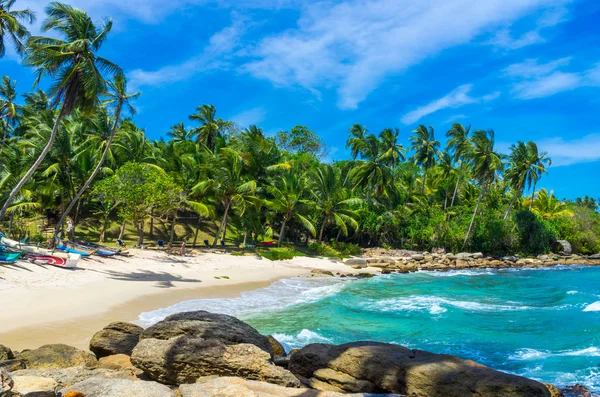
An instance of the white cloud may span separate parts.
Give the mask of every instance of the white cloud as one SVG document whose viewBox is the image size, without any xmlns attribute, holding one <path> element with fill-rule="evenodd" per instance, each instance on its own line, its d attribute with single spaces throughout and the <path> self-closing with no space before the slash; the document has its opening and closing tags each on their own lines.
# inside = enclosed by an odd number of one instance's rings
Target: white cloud
<svg viewBox="0 0 600 397">
<path fill-rule="evenodd" d="M 558 137 L 542 140 L 537 143 L 540 149 L 548 152 L 549 157 L 552 159 L 552 166 L 564 166 L 581 163 L 600 161 L 600 150 L 597 149 L 600 147 L 600 134 L 590 134 L 579 139 L 572 140 L 568 140 Z"/>
<path fill-rule="evenodd" d="M 569 72 L 558 70 L 568 66 L 571 61 L 571 57 L 558 59 L 544 64 L 538 63 L 537 59 L 529 59 L 522 63 L 511 65 L 504 70 L 506 76 L 515 80 L 512 89 L 513 95 L 518 98 L 525 100 L 550 96 L 558 93 L 576 89 L 585 86 L 600 86 L 600 64 L 591 69 L 575 72 Z"/>
<path fill-rule="evenodd" d="M 473 87 L 471 84 L 466 84 L 458 87 L 448 94 L 442 97 L 405 114 L 400 121 L 405 124 L 411 124 L 416 122 L 425 116 L 443 109 L 452 108 L 457 108 L 465 105 L 490 101 L 496 99 L 500 94 L 499 92 L 495 92 L 479 97 L 473 97 L 469 95 Z"/>
<path fill-rule="evenodd" d="M 402 72 L 425 59 L 453 46 L 467 43 L 482 33 L 492 31 L 499 26 L 518 19 L 534 10 L 565 4 L 564 0 L 456 0 L 415 2 L 408 0 L 352 0 L 337 5 L 328 2 L 312 3 L 306 6 L 296 28 L 264 38 L 255 48 L 257 59 L 247 64 L 245 69 L 255 77 L 268 80 L 278 86 L 296 85 L 313 90 L 325 87 L 336 88 L 339 96 L 338 106 L 348 109 L 355 108 L 389 75 Z"/>
<path fill-rule="evenodd" d="M 128 77 L 132 89 L 136 89 L 143 86 L 153 86 L 174 83 L 184 80 L 200 72 L 218 69 L 225 69 L 230 67 L 231 56 L 233 51 L 240 46 L 240 38 L 245 32 L 245 18 L 234 12 L 232 25 L 231 25 L 216 33 L 210 38 L 208 43 L 201 54 L 179 64 L 166 66 L 156 70 L 150 71 L 139 69 L 134 70 L 128 73 Z"/>
<path fill-rule="evenodd" d="M 468 119 L 467 118 L 469 117 L 465 114 L 457 114 L 450 117 L 444 121 L 445 124 L 454 122 L 458 120 Z"/>
<path fill-rule="evenodd" d="M 240 126 L 245 127 L 258 124 L 265 119 L 267 114 L 267 110 L 263 107 L 257 107 L 241 112 L 229 118 Z"/>
</svg>

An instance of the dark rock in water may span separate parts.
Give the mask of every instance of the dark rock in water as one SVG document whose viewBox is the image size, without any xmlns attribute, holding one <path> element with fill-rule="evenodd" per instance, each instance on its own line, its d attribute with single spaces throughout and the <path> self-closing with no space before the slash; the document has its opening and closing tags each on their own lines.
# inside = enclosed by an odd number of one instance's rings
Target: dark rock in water
<svg viewBox="0 0 600 397">
<path fill-rule="evenodd" d="M 326 276 L 334 277 L 334 274 L 330 271 L 323 270 L 317 269 L 315 269 L 311 271 L 312 276 L 313 275 Z"/>
<path fill-rule="evenodd" d="M 75 384 L 70 387 L 60 390 L 62 396 L 72 391 L 77 391 L 83 393 L 83 395 L 91 397 L 138 397 L 176 397 L 175 393 L 166 386 L 155 382 L 147 381 L 137 381 L 125 379 L 109 379 L 102 377 L 92 377 Z"/>
<path fill-rule="evenodd" d="M 282 357 L 286 356 L 286 352 L 284 347 L 282 346 L 280 342 L 275 339 L 274 337 L 269 335 L 267 337 L 272 348 L 274 355 L 274 357 Z"/>
<path fill-rule="evenodd" d="M 249 343 L 257 346 L 273 357 L 273 351 L 268 338 L 262 335 L 252 327 L 234 317 L 221 314 L 216 314 L 204 311 L 195 311 L 193 312 L 185 312 L 169 316 L 163 320 L 145 330 L 141 335 L 141 339 L 153 338 L 165 340 L 184 335 L 197 338 L 218 340 L 229 345 L 241 343 Z"/>
<path fill-rule="evenodd" d="M 22 369 L 26 369 L 26 365 L 25 361 L 17 359 L 14 359 L 10 360 L 0 361 L 0 369 L 4 369 L 5 371 L 12 372 Z"/>
<path fill-rule="evenodd" d="M 521 377 L 500 372 L 474 362 L 447 355 L 440 355 L 418 350 L 412 350 L 396 345 L 372 342 L 357 342 L 337 346 L 321 344 L 308 345 L 292 356 L 288 369 L 313 389 L 343 392 L 392 393 L 411 396 L 444 397 L 463 397 L 467 396 L 488 397 L 551 397 L 548 389 L 541 383 Z"/>
<path fill-rule="evenodd" d="M 371 273 L 359 273 L 355 275 L 355 277 L 360 278 L 370 278 L 375 277 L 375 274 Z"/>
<path fill-rule="evenodd" d="M 271 363 L 271 355 L 253 344 L 246 343 L 236 344 L 226 344 L 218 339 L 205 339 L 189 336 L 180 336 L 167 340 L 150 338 L 142 339 L 132 353 L 132 363 L 152 379 L 167 384 L 175 384 L 194 383 L 201 377 L 217 375 L 222 376 L 238 376 L 248 379 L 264 381 L 285 386 L 297 387 L 301 385 L 292 373 Z"/>
<path fill-rule="evenodd" d="M 250 381 L 234 377 L 221 377 L 212 379 L 202 383 L 181 385 L 179 389 L 182 397 L 268 397 L 399 397 L 401 396 L 385 395 L 349 394 L 345 394 L 328 391 L 322 391 L 307 389 L 289 388 L 256 381 Z"/>
<path fill-rule="evenodd" d="M 0 361 L 4 361 L 14 359 L 14 355 L 11 349 L 5 346 L 0 344 Z"/>
<path fill-rule="evenodd" d="M 18 354 L 15 358 L 25 361 L 28 368 L 34 369 L 39 368 L 65 368 L 78 366 L 93 367 L 97 367 L 97 359 L 91 354 L 70 346 L 62 344 L 45 345 L 37 349 L 31 350 L 25 350 Z"/>
<path fill-rule="evenodd" d="M 123 322 L 113 322 L 94 335 L 91 339 L 89 349 L 99 358 L 119 354 L 131 355 L 131 353 L 139 341 L 140 335 L 143 331 L 143 328 L 134 324 Z"/>
<path fill-rule="evenodd" d="M 594 394 L 588 389 L 584 386 L 577 384 L 576 385 L 567 387 L 562 390 L 564 397 L 594 397 Z"/>
</svg>

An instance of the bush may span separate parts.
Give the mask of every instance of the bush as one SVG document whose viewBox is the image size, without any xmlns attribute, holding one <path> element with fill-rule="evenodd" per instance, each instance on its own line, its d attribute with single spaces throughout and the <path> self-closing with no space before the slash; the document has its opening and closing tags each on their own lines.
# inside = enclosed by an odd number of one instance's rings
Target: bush
<svg viewBox="0 0 600 397">
<path fill-rule="evenodd" d="M 519 247 L 521 252 L 525 254 L 532 255 L 544 254 L 550 252 L 552 242 L 556 240 L 556 236 L 552 229 L 551 225 L 535 214 L 527 210 L 522 210 L 514 214 L 514 219 L 516 223 L 519 236 Z"/>
<path fill-rule="evenodd" d="M 257 249 L 257 253 L 261 256 L 272 261 L 293 259 L 295 256 L 299 256 L 297 252 L 288 250 L 287 248 L 270 248 L 268 249 Z"/>
<path fill-rule="evenodd" d="M 325 257 L 341 257 L 340 253 L 331 247 L 323 243 L 311 243 L 308 247 L 308 251 L 313 255 Z"/>
<path fill-rule="evenodd" d="M 341 254 L 345 256 L 356 256 L 362 254 L 362 249 L 356 244 L 341 242 L 335 240 L 331 240 L 331 246 L 337 251 Z"/>
</svg>

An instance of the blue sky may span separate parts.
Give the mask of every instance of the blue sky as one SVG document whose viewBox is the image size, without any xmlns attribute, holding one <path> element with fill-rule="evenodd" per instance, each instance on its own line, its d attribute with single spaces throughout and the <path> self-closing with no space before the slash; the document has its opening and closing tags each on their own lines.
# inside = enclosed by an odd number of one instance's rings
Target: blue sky
<svg viewBox="0 0 600 397">
<path fill-rule="evenodd" d="M 329 159 L 346 159 L 345 139 L 352 123 L 363 123 L 374 134 L 386 127 L 400 127 L 403 145 L 408 146 L 408 135 L 419 124 L 433 125 L 440 141 L 453 121 L 495 131 L 498 147 L 505 151 L 517 140 L 535 140 L 554 160 L 549 175 L 544 177 L 540 186 L 555 190 L 558 196 L 570 198 L 586 194 L 600 198 L 600 25 L 600 2 L 593 0 L 448 0 L 442 1 L 370 0 L 333 1 L 257 0 L 212 1 L 204 0 L 74 0 L 69 3 L 87 10 L 96 20 L 109 15 L 116 24 L 101 54 L 123 66 L 133 87 L 144 94 L 136 103 L 139 112 L 136 121 L 154 139 L 165 135 L 171 125 L 185 120 L 201 103 L 215 104 L 218 116 L 235 121 L 242 126 L 257 124 L 270 134 L 304 124 L 322 136 L 329 147 Z M 0 62 L 0 72 L 18 80 L 19 91 L 29 90 L 33 80 L 31 71 L 21 67 L 13 53 Z M 31 7 L 42 20 L 45 0 L 17 0 L 16 8 Z"/>
</svg>

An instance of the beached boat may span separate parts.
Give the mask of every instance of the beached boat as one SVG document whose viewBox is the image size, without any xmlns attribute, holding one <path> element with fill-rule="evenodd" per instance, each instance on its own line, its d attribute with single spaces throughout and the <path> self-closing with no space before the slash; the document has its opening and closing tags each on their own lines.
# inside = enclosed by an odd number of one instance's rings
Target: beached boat
<svg viewBox="0 0 600 397">
<path fill-rule="evenodd" d="M 119 254 L 122 250 L 115 248 L 111 248 L 97 244 L 77 240 L 74 244 L 78 246 L 84 247 L 88 249 L 94 249 L 98 250 L 94 253 L 97 255 L 106 257 L 113 256 Z"/>
<path fill-rule="evenodd" d="M 78 254 L 85 257 L 95 254 L 97 251 L 97 249 L 84 246 L 70 242 L 66 242 L 62 240 L 57 236 L 55 236 L 56 247 L 61 250 L 70 253 Z"/>
<path fill-rule="evenodd" d="M 24 253 L 22 252 L 10 252 L 6 251 L 3 247 L 0 247 L 0 263 L 6 264 L 9 263 L 13 263 L 17 261 Z"/>
<path fill-rule="evenodd" d="M 78 264 L 80 256 L 79 254 L 71 254 L 72 258 L 68 259 L 55 256 L 28 254 L 27 258 L 30 262 L 42 265 L 50 265 L 65 268 L 76 268 Z"/>
<path fill-rule="evenodd" d="M 71 261 L 69 262 L 77 264 L 81 257 L 81 255 L 74 253 L 70 253 L 64 252 L 60 250 L 50 249 L 29 244 L 10 239 L 1 233 L 0 234 L 0 244 L 18 251 L 22 251 L 26 253 L 41 255 L 46 256 L 51 256 L 65 259 Z"/>
</svg>

